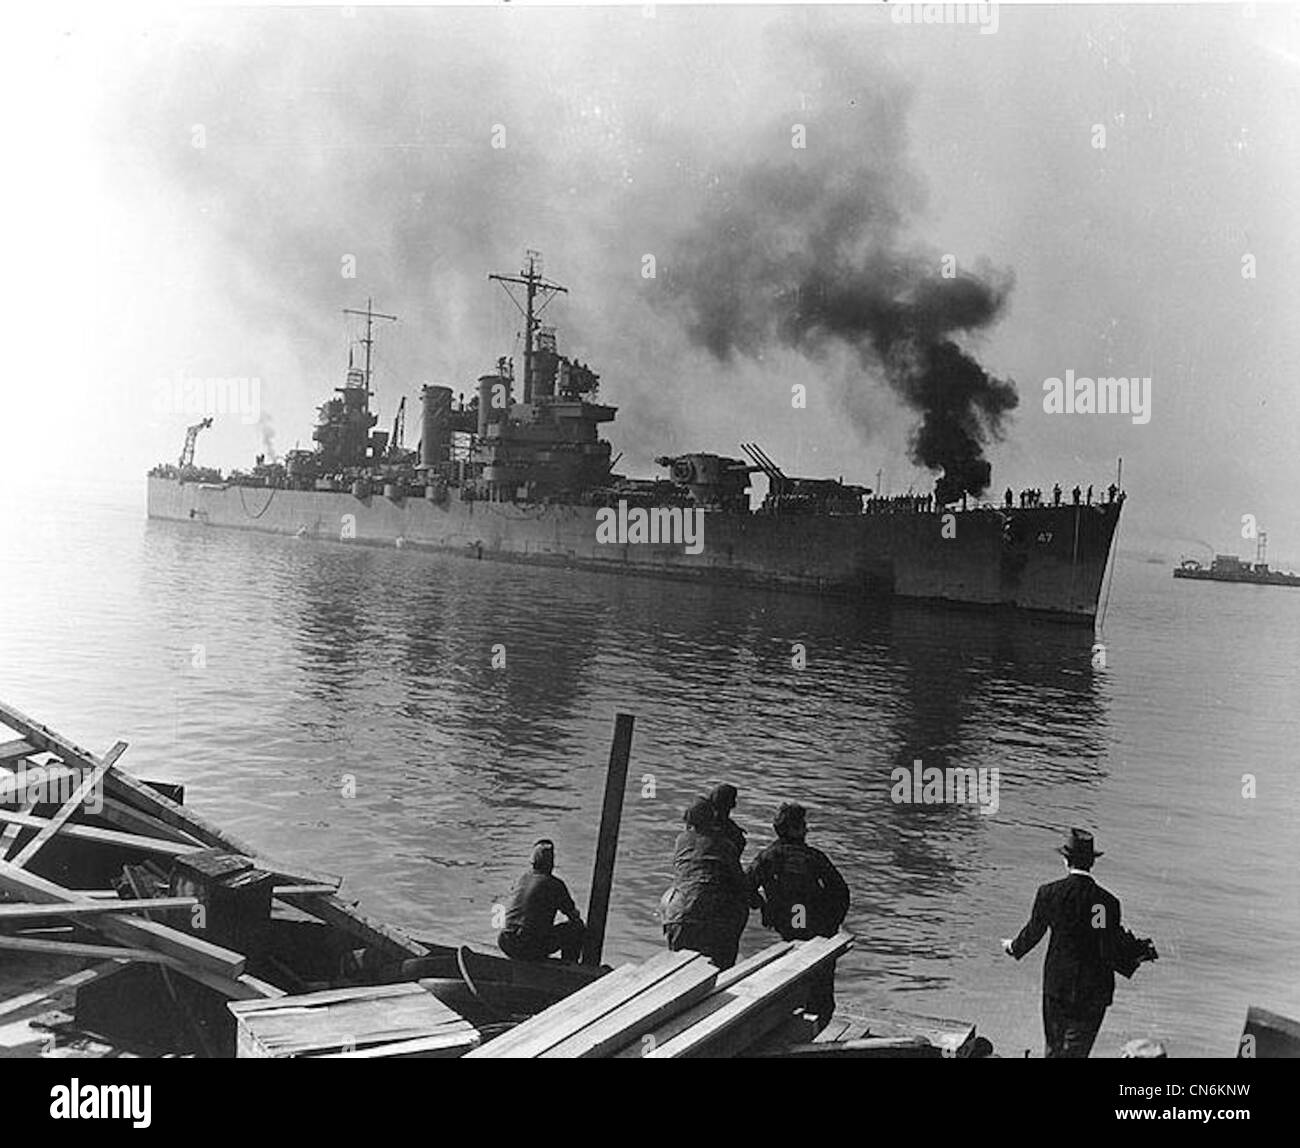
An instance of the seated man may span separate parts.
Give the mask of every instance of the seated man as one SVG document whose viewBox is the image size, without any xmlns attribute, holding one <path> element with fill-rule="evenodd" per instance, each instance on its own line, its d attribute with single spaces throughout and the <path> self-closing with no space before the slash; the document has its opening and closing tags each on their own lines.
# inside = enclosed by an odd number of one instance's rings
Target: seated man
<svg viewBox="0 0 1300 1148">
<path fill-rule="evenodd" d="M 554 843 L 546 838 L 535 842 L 531 860 L 531 871 L 523 875 L 516 885 L 506 910 L 504 927 L 498 938 L 498 946 L 508 958 L 523 960 L 542 960 L 557 952 L 566 961 L 577 961 L 581 954 L 586 930 L 566 885 L 552 873 L 554 866 Z M 558 911 L 569 920 L 557 925 L 554 918 Z"/>
</svg>

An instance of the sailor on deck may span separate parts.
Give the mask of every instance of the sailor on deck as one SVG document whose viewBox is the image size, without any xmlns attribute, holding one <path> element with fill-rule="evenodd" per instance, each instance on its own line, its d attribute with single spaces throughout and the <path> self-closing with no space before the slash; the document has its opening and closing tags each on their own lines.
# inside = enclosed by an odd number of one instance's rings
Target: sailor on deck
<svg viewBox="0 0 1300 1148">
<path fill-rule="evenodd" d="M 522 876 L 516 885 L 506 910 L 504 927 L 498 938 L 498 946 L 507 957 L 523 960 L 541 960 L 557 952 L 566 961 L 577 961 L 580 957 L 586 929 L 565 883 L 554 875 L 554 842 L 542 838 L 534 844 L 530 871 Z M 556 925 L 555 918 L 557 911 L 569 919 Z"/>
</svg>

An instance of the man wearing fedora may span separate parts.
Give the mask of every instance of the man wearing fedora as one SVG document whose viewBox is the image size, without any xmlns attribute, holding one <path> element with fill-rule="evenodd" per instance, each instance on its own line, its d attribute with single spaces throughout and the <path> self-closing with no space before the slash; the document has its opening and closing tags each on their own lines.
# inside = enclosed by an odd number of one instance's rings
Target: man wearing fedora
<svg viewBox="0 0 1300 1148">
<path fill-rule="evenodd" d="M 1050 928 L 1051 934 L 1043 972 L 1043 1016 L 1047 1058 L 1088 1058 L 1113 995 L 1115 966 L 1121 962 L 1125 944 L 1119 899 L 1098 885 L 1090 873 L 1095 859 L 1103 854 L 1096 850 L 1093 835 L 1076 827 L 1059 851 L 1065 859 L 1067 876 L 1038 888 L 1030 919 L 1016 938 L 1002 940 L 1003 949 L 1018 961 L 1031 951 Z"/>
</svg>

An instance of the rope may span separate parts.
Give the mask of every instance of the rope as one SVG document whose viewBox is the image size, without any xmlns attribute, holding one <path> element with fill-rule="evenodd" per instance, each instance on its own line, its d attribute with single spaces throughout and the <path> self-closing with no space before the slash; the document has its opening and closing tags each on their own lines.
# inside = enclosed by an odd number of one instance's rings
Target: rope
<svg viewBox="0 0 1300 1148">
<path fill-rule="evenodd" d="M 1099 638 L 1103 635 L 1106 615 L 1108 608 L 1110 594 L 1118 552 L 1118 540 L 1120 528 L 1119 512 L 1117 510 L 1117 519 L 1115 532 L 1112 538 L 1112 552 L 1100 619 L 1097 626 L 1097 634 Z"/>
<path fill-rule="evenodd" d="M 247 517 L 254 520 L 259 519 L 266 513 L 275 497 L 278 488 L 272 487 L 266 502 L 261 510 L 255 514 L 250 514 L 247 508 L 244 491 L 244 487 L 242 485 L 238 487 L 241 506 L 246 516 Z"/>
</svg>

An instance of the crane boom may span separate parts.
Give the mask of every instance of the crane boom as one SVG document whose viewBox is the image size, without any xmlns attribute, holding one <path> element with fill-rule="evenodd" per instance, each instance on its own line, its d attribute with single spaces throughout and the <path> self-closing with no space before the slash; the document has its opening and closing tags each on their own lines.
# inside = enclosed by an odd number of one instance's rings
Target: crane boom
<svg viewBox="0 0 1300 1148">
<path fill-rule="evenodd" d="M 187 428 L 185 440 L 179 460 L 179 469 L 184 470 L 192 466 L 197 436 L 200 431 L 211 426 L 213 421 L 210 416 L 200 422 L 192 425 Z"/>
</svg>

